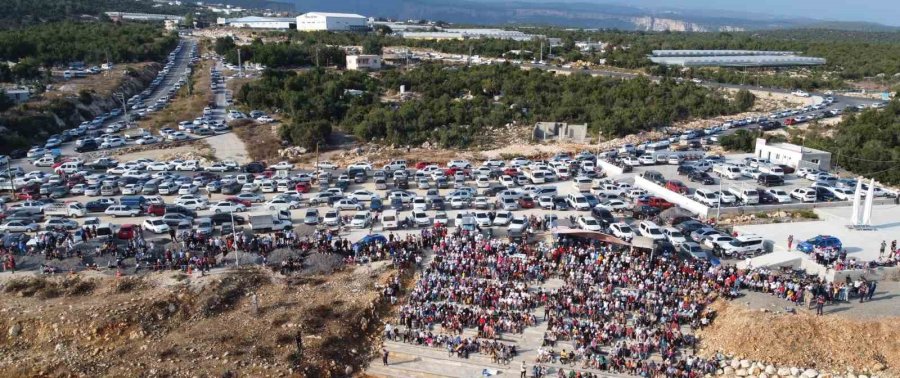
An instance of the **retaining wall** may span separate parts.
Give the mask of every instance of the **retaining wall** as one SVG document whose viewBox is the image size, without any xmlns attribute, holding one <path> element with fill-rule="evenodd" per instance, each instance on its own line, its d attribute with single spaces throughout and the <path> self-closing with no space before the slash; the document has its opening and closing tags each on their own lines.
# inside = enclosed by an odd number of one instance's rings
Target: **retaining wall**
<svg viewBox="0 0 900 378">
<path fill-rule="evenodd" d="M 603 170 L 606 174 L 607 177 L 621 175 L 624 173 L 622 168 L 613 164 L 602 159 L 597 159 L 597 163 Z"/>
</svg>

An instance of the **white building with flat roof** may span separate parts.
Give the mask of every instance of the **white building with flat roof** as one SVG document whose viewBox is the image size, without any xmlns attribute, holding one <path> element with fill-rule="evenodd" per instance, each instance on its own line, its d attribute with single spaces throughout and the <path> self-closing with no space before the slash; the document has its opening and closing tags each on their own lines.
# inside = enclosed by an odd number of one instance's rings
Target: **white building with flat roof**
<svg viewBox="0 0 900 378">
<path fill-rule="evenodd" d="M 367 18 L 357 14 L 320 12 L 310 12 L 296 17 L 296 26 L 298 31 L 360 31 L 368 29 Z"/>
<path fill-rule="evenodd" d="M 772 163 L 788 165 L 796 169 L 803 168 L 811 168 L 823 170 L 830 170 L 831 166 L 831 153 L 826 151 L 819 150 L 788 143 L 769 143 L 763 138 L 758 138 L 756 143 L 754 156 L 755 155 L 759 158 L 765 159 Z"/>
<path fill-rule="evenodd" d="M 382 66 L 382 57 L 375 55 L 346 55 L 346 65 L 348 70 L 379 70 Z"/>
<path fill-rule="evenodd" d="M 267 17 L 252 16 L 236 18 L 217 18 L 217 24 L 225 26 L 230 26 L 240 28 L 269 29 L 293 29 L 296 22 L 296 18 Z"/>
</svg>

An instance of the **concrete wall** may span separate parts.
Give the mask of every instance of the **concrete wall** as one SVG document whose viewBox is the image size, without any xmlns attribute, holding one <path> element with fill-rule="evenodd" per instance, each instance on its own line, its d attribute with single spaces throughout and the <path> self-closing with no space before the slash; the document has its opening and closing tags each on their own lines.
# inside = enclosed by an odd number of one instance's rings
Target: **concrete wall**
<svg viewBox="0 0 900 378">
<path fill-rule="evenodd" d="M 675 204 L 704 218 L 708 217 L 708 212 L 712 209 L 684 195 L 669 190 L 640 176 L 635 176 L 635 186 L 644 189 L 649 193 Z"/>
<path fill-rule="evenodd" d="M 838 201 L 834 202 L 797 203 L 783 204 L 776 204 L 749 206 L 722 207 L 719 213 L 723 216 L 728 215 L 751 214 L 763 212 L 783 211 L 804 210 L 811 210 L 817 208 L 848 207 L 853 204 L 848 201 Z M 875 205 L 891 204 L 895 200 L 888 198 L 880 198 L 873 201 Z M 711 215 L 715 215 L 716 210 L 715 206 L 708 209 Z"/>
<path fill-rule="evenodd" d="M 603 172 L 605 172 L 608 177 L 621 175 L 624 173 L 622 168 L 613 164 L 602 159 L 597 159 L 597 164 L 602 168 Z"/>
<path fill-rule="evenodd" d="M 587 133 L 587 124 L 570 124 L 559 122 L 537 122 L 533 130 L 533 138 L 537 140 L 548 140 L 567 141 L 579 143 L 583 143 L 589 140 Z"/>
<path fill-rule="evenodd" d="M 883 280 L 890 279 L 900 274 L 900 267 L 896 266 L 891 267 L 882 267 L 876 268 L 870 271 L 864 270 L 845 270 L 841 271 L 829 270 L 825 277 L 829 281 L 845 281 L 848 276 L 853 280 L 855 280 L 860 277 L 864 277 L 870 280 Z"/>
</svg>

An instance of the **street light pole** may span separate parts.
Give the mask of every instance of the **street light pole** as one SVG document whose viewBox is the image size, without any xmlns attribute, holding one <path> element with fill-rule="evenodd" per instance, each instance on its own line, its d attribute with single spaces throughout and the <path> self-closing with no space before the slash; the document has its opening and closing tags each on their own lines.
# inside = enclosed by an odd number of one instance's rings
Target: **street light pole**
<svg viewBox="0 0 900 378">
<path fill-rule="evenodd" d="M 236 224 L 234 220 L 234 207 L 232 204 L 230 211 L 229 211 L 231 219 L 233 240 L 235 251 L 235 266 L 239 268 L 239 252 L 237 236 L 236 229 Z"/>
</svg>

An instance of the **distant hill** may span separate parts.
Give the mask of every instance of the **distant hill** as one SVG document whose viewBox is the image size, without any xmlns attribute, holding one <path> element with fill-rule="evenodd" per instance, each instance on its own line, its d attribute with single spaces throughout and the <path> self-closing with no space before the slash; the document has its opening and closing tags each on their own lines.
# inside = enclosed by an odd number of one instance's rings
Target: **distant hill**
<svg viewBox="0 0 900 378">
<path fill-rule="evenodd" d="M 870 32 L 896 32 L 900 31 L 900 27 L 885 25 L 876 23 L 866 22 L 829 21 L 818 21 L 800 25 L 797 27 L 812 29 L 825 29 L 849 31 Z"/>
<path fill-rule="evenodd" d="M 891 27 L 869 23 L 831 22 L 805 18 L 790 19 L 760 15 L 708 10 L 646 9 L 624 5 L 568 2 L 532 2 L 511 0 L 502 2 L 418 0 L 333 0 L 326 2 L 319 0 L 294 0 L 298 11 L 326 11 L 358 13 L 367 16 L 385 17 L 403 20 L 410 19 L 422 19 L 439 20 L 456 23 L 491 25 L 518 24 L 551 25 L 569 27 L 654 31 L 726 31 L 759 30 L 798 27 L 807 28 L 814 24 L 818 28 L 828 24 L 837 29 L 887 31 L 878 29 Z"/>
</svg>

